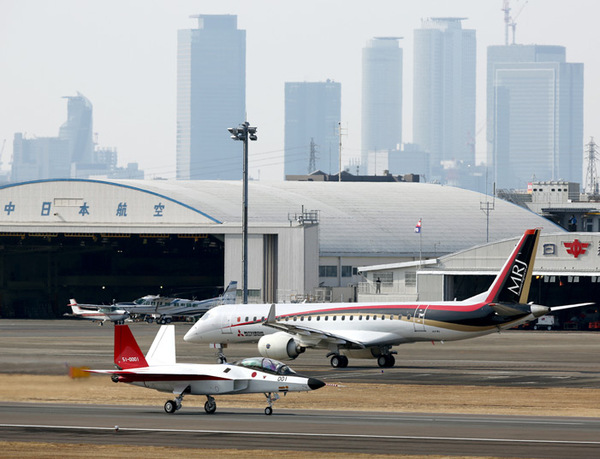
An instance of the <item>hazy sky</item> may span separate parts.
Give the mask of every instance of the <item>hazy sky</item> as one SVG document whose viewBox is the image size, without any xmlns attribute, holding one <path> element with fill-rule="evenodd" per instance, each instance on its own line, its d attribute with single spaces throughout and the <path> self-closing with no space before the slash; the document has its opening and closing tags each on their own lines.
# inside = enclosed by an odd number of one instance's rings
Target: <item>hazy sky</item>
<svg viewBox="0 0 600 459">
<path fill-rule="evenodd" d="M 250 145 L 250 171 L 253 178 L 283 180 L 284 110 L 284 83 L 290 81 L 323 81 L 329 78 L 342 83 L 342 123 L 348 134 L 343 138 L 344 158 L 360 155 L 361 97 L 361 53 L 367 41 L 374 36 L 403 36 L 404 62 L 403 141 L 410 142 L 412 138 L 412 64 L 413 30 L 420 27 L 422 18 L 447 16 L 464 17 L 463 28 L 476 29 L 478 73 L 477 130 L 485 126 L 485 74 L 487 45 L 504 44 L 504 24 L 501 0 L 306 0 L 295 2 L 284 0 L 153 1 L 149 0 L 0 0 L 0 148 L 6 138 L 2 169 L 8 169 L 14 132 L 24 132 L 28 136 L 57 136 L 59 127 L 66 119 L 67 103 L 62 97 L 82 92 L 94 105 L 94 127 L 100 145 L 118 148 L 119 165 L 138 161 L 149 177 L 175 177 L 176 75 L 177 29 L 196 28 L 197 21 L 188 17 L 197 14 L 237 14 L 239 28 L 247 30 L 247 102 L 248 120 L 258 127 L 259 140 Z M 517 43 L 528 44 L 561 45 L 567 47 L 567 61 L 585 63 L 584 144 L 594 135 L 600 140 L 600 41 L 598 0 L 512 0 L 513 13 L 517 14 Z M 486 149 L 484 128 L 476 138 L 478 158 L 482 159 Z"/>
</svg>

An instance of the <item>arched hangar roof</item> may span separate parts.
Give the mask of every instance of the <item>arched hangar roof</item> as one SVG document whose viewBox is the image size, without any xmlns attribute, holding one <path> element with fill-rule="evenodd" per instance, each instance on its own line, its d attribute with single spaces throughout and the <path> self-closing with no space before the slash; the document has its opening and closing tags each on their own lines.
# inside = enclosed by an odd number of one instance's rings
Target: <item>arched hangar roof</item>
<svg viewBox="0 0 600 459">
<path fill-rule="evenodd" d="M 484 243 L 489 232 L 489 242 L 520 236 L 526 228 L 541 227 L 547 232 L 563 232 L 562 228 L 521 207 L 471 191 L 442 185 L 418 183 L 312 182 L 274 182 L 250 181 L 249 186 L 249 227 L 265 226 L 298 225 L 289 216 L 313 209 L 319 212 L 320 256 L 407 256 L 451 253 Z M 20 183 L 0 187 L 0 224 L 4 229 L 34 227 L 41 231 L 94 231 L 99 230 L 117 232 L 175 232 L 196 227 L 199 231 L 219 233 L 218 227 L 240 226 L 241 220 L 242 183 L 238 181 L 110 180 L 63 179 Z M 482 209 L 487 201 L 492 209 L 488 217 Z M 420 219 L 422 223 L 421 233 L 415 234 L 415 226 Z"/>
</svg>

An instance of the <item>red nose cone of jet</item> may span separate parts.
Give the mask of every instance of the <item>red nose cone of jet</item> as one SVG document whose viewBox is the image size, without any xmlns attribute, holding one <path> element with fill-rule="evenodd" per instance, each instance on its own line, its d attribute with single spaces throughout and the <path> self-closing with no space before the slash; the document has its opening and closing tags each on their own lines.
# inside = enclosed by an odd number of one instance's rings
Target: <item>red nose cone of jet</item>
<svg viewBox="0 0 600 459">
<path fill-rule="evenodd" d="M 308 381 L 308 385 L 311 390 L 315 390 L 325 386 L 325 383 L 322 381 L 315 378 L 309 378 Z"/>
</svg>

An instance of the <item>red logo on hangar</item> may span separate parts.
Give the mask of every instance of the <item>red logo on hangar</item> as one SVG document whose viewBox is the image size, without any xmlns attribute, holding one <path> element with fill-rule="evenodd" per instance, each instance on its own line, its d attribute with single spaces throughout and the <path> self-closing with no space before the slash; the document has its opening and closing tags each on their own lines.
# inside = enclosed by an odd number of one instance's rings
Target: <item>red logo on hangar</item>
<svg viewBox="0 0 600 459">
<path fill-rule="evenodd" d="M 563 242 L 564 247 L 565 246 L 567 253 L 573 255 L 576 259 L 580 255 L 586 254 L 587 247 L 591 244 L 587 243 L 583 243 L 577 239 L 572 242 Z"/>
</svg>

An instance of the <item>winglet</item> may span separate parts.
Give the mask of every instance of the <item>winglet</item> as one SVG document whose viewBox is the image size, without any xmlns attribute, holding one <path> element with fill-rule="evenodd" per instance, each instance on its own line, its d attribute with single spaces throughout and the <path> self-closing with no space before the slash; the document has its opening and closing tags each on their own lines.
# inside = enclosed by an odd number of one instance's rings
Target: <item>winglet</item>
<svg viewBox="0 0 600 459">
<path fill-rule="evenodd" d="M 127 369 L 143 367 L 147 367 L 148 364 L 135 339 L 132 334 L 128 325 L 115 325 L 114 342 L 114 362 L 120 369 Z"/>
<path fill-rule="evenodd" d="M 271 304 L 269 312 L 265 322 L 267 324 L 272 324 L 276 322 L 276 309 L 275 311 L 276 305 L 274 304 L 275 303 Z"/>
</svg>

